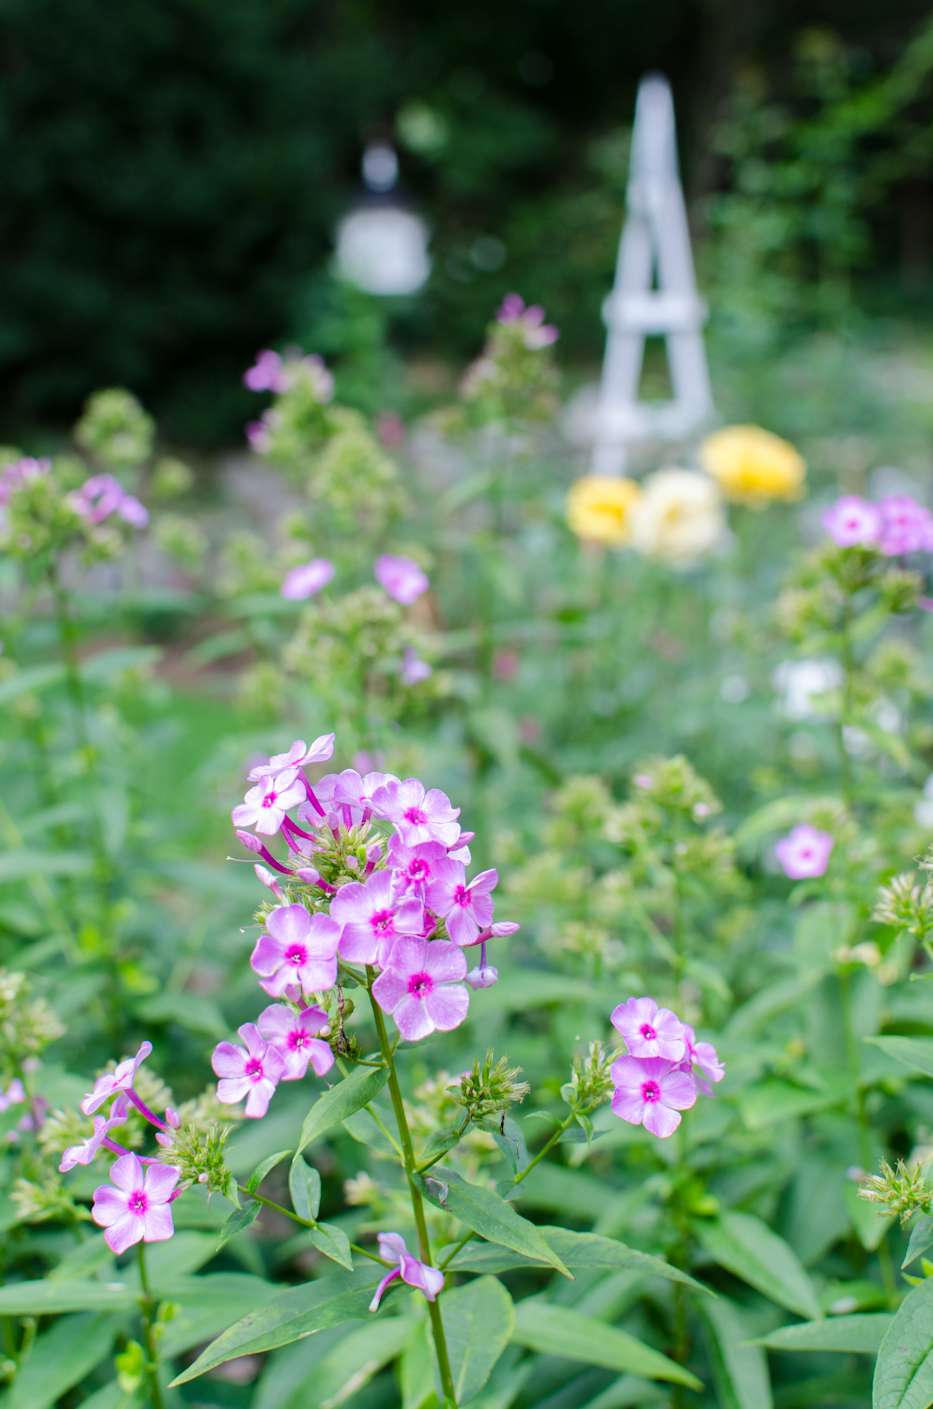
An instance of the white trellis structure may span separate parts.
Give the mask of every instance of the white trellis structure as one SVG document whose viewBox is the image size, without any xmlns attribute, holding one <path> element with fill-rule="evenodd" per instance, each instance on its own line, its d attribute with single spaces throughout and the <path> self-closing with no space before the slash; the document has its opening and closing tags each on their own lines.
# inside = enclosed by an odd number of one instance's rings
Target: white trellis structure
<svg viewBox="0 0 933 1409">
<path fill-rule="evenodd" d="M 669 84 L 662 75 L 648 75 L 641 82 L 637 96 L 627 199 L 628 215 L 622 232 L 614 288 L 602 307 L 608 335 L 600 386 L 592 463 L 593 474 L 620 475 L 626 467 L 627 447 L 640 440 L 682 440 L 711 418 L 713 405 L 702 332 L 708 309 L 697 293 L 686 210 L 679 175 L 673 102 Z M 637 398 L 647 335 L 665 336 L 673 400 L 648 403 Z"/>
</svg>

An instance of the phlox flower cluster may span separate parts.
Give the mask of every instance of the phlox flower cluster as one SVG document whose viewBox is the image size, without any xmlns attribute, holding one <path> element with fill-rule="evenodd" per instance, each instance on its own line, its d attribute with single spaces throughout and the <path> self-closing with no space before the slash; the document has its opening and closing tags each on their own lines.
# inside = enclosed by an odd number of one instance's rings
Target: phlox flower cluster
<svg viewBox="0 0 933 1409">
<path fill-rule="evenodd" d="M 724 1069 L 712 1044 L 697 1041 L 693 1027 L 680 1021 L 670 1009 L 660 1008 L 655 1000 L 647 996 L 629 999 L 616 1007 L 611 1016 L 611 1022 L 624 1039 L 628 1051 L 613 1062 L 609 1072 L 614 1088 L 611 1104 L 613 1112 L 627 1122 L 639 1125 L 663 1139 L 671 1136 L 681 1123 L 680 1112 L 694 1106 L 698 1092 L 712 1096 L 712 1083 L 722 1080 Z"/>
<path fill-rule="evenodd" d="M 103 473 L 90 478 L 76 491 L 69 496 L 70 503 L 79 515 L 95 525 L 115 514 L 132 527 L 139 529 L 145 528 L 149 519 L 148 511 L 138 498 L 127 493 L 118 479 L 109 473 Z"/>
<path fill-rule="evenodd" d="M 42 476 L 48 475 L 51 469 L 51 462 L 48 458 L 37 459 L 30 457 L 23 457 L 17 461 L 0 466 L 0 514 L 8 503 L 13 493 L 31 481 Z"/>
<path fill-rule="evenodd" d="M 861 545 L 874 546 L 887 558 L 923 551 L 933 551 L 933 516 L 928 509 L 908 495 L 890 495 L 876 502 L 853 495 L 839 497 L 822 515 L 822 526 L 837 546 L 846 547 Z"/>
<path fill-rule="evenodd" d="M 522 328 L 524 345 L 530 350 L 535 351 L 555 343 L 559 337 L 559 330 L 553 325 L 544 323 L 545 313 L 543 307 L 536 305 L 526 306 L 521 296 L 516 293 L 510 293 L 505 296 L 495 316 L 497 321 L 504 326 L 518 326 Z"/>
<path fill-rule="evenodd" d="M 335 736 L 329 733 L 307 746 L 303 740 L 250 771 L 252 786 L 232 815 L 241 843 L 258 858 L 256 873 L 279 903 L 269 909 L 250 961 L 261 988 L 274 1001 L 257 1020 L 238 1029 L 243 1045 L 220 1043 L 212 1058 L 221 1102 L 245 1101 L 246 1116 L 263 1116 L 278 1082 L 302 1079 L 310 1066 L 321 1076 L 333 1065 L 327 998 L 341 974 L 372 983 L 372 995 L 408 1042 L 458 1027 L 468 1015 L 469 988 L 485 988 L 497 981 L 497 970 L 486 962 L 486 941 L 514 933 L 518 924 L 493 922 L 493 892 L 499 877 L 494 869 L 467 879 L 472 833 L 464 833 L 448 796 L 416 779 L 350 769 L 326 775 L 312 786 L 305 767 L 332 757 Z M 279 836 L 287 844 L 287 859 L 274 857 L 264 839 Z M 469 972 L 465 950 L 480 946 L 480 963 Z"/>
<path fill-rule="evenodd" d="M 266 349 L 257 353 L 255 364 L 244 373 L 243 381 L 248 389 L 255 392 L 271 392 L 277 395 L 288 393 L 302 378 L 318 405 L 325 405 L 332 400 L 334 393 L 334 377 L 317 354 L 284 357 L 274 351 Z M 249 422 L 245 428 L 247 440 L 257 454 L 266 454 L 271 447 L 273 433 L 281 423 L 281 417 L 274 409 L 268 408 L 257 421 Z"/>
</svg>

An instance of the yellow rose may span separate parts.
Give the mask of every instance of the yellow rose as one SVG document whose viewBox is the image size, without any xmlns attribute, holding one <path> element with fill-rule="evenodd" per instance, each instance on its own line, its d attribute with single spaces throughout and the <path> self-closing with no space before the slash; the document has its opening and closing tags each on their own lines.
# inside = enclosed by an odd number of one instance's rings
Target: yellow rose
<svg viewBox="0 0 933 1409">
<path fill-rule="evenodd" d="M 630 535 L 629 516 L 632 507 L 642 492 L 633 480 L 621 477 L 589 476 L 577 480 L 571 487 L 567 498 L 566 519 L 571 529 L 580 539 L 614 545 L 620 545 L 628 542 Z"/>
<path fill-rule="evenodd" d="M 791 501 L 802 497 L 807 466 L 799 452 L 788 442 L 759 427 L 745 425 L 726 427 L 710 435 L 700 446 L 700 458 L 706 472 L 717 481 L 727 498 L 754 508 L 762 508 L 770 501 L 776 499 Z"/>
</svg>

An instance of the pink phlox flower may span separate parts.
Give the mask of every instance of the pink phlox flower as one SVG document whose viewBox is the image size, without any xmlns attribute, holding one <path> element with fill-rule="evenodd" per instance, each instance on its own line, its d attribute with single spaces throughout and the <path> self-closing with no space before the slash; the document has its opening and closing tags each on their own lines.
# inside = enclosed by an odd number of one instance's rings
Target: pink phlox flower
<svg viewBox="0 0 933 1409">
<path fill-rule="evenodd" d="M 319 1038 L 318 1034 L 329 1024 L 328 1014 L 317 1005 L 308 1007 L 297 1014 L 285 1004 L 274 1004 L 264 1009 L 257 1020 L 258 1031 L 283 1056 L 284 1064 L 281 1080 L 286 1081 L 302 1079 L 306 1074 L 309 1063 L 317 1075 L 322 1076 L 333 1066 L 335 1059 L 329 1043 Z"/>
<path fill-rule="evenodd" d="M 423 898 L 426 886 L 439 874 L 439 866 L 449 859 L 446 850 L 439 842 L 425 842 L 412 847 L 406 846 L 398 834 L 393 834 L 389 837 L 386 857 L 386 861 L 393 874 L 393 885 L 397 894 L 411 893 Z"/>
<path fill-rule="evenodd" d="M 461 810 L 452 808 L 449 799 L 438 789 L 427 790 L 420 780 L 412 778 L 401 782 L 393 781 L 377 789 L 373 797 L 373 809 L 377 816 L 393 822 L 406 846 L 415 846 L 422 842 L 437 841 L 447 848 L 455 846 L 460 836 L 460 827 L 456 820 Z"/>
<path fill-rule="evenodd" d="M 505 295 L 502 302 L 495 315 L 497 321 L 505 325 L 513 323 L 520 319 L 525 309 L 524 299 L 518 294 L 513 292 Z"/>
<path fill-rule="evenodd" d="M 394 893 L 392 872 L 384 869 L 375 872 L 364 882 L 352 882 L 340 887 L 330 905 L 331 918 L 341 926 L 338 954 L 347 961 L 385 966 L 389 953 L 401 936 L 421 935 L 424 925 L 424 912 L 421 900 L 413 896 L 399 896 Z"/>
<path fill-rule="evenodd" d="M 114 1253 L 120 1254 L 138 1242 L 165 1241 L 173 1236 L 174 1229 L 170 1205 L 181 1172 L 172 1166 L 156 1163 L 149 1165 L 145 1170 L 136 1155 L 129 1153 L 116 1160 L 109 1171 L 113 1185 L 102 1185 L 95 1190 L 92 1217 L 97 1224 L 105 1228 L 105 1241 Z"/>
<path fill-rule="evenodd" d="M 678 1065 L 678 1069 L 687 1072 L 698 1089 L 708 1096 L 713 1095 L 711 1082 L 720 1082 L 724 1076 L 724 1065 L 719 1059 L 714 1046 L 707 1042 L 696 1042 L 695 1030 L 686 1022 L 683 1026 L 686 1042 L 686 1050 L 684 1058 Z M 699 1067 L 703 1075 L 699 1075 L 693 1070 L 694 1066 Z"/>
<path fill-rule="evenodd" d="M 27 1094 L 20 1078 L 14 1078 L 6 1090 L 0 1089 L 0 1112 L 6 1111 L 12 1105 L 24 1103 L 27 1099 Z"/>
<path fill-rule="evenodd" d="M 466 1019 L 469 1005 L 469 993 L 462 983 L 467 971 L 466 958 L 459 946 L 445 941 L 430 942 L 420 938 L 401 938 L 392 947 L 385 970 L 374 982 L 372 992 L 383 1009 L 391 1013 L 403 1038 L 408 1041 L 417 1041 L 436 1031 L 452 1031 Z"/>
<path fill-rule="evenodd" d="M 248 774 L 248 781 L 258 781 L 268 777 L 276 777 L 290 768 L 300 768 L 312 763 L 327 761 L 334 753 L 335 733 L 318 736 L 309 747 L 304 740 L 297 740 L 293 742 L 288 752 L 272 756 L 267 763 L 254 766 Z"/>
<path fill-rule="evenodd" d="M 778 841 L 774 848 L 775 855 L 786 875 L 795 880 L 822 876 L 826 872 L 831 854 L 834 848 L 834 840 L 831 834 L 820 830 L 808 823 L 801 823 L 794 827 L 789 834 Z"/>
<path fill-rule="evenodd" d="M 378 1234 L 380 1256 L 385 1260 L 399 1263 L 379 1283 L 369 1307 L 370 1312 L 377 1311 L 382 1297 L 389 1284 L 398 1277 L 408 1284 L 421 1290 L 429 1301 L 433 1302 L 444 1285 L 444 1273 L 420 1261 L 410 1254 L 401 1235 L 389 1232 Z"/>
<path fill-rule="evenodd" d="M 821 516 L 821 525 L 837 546 L 845 547 L 863 544 L 868 545 L 878 543 L 882 530 L 882 515 L 877 505 L 856 495 L 848 495 L 838 498 Z"/>
<path fill-rule="evenodd" d="M 279 831 L 288 810 L 305 800 L 307 794 L 304 780 L 297 767 L 286 767 L 276 776 L 264 775 L 254 787 L 247 791 L 244 802 L 233 808 L 231 816 L 235 827 L 254 827 L 256 831 L 264 835 L 274 835 Z"/>
<path fill-rule="evenodd" d="M 278 394 L 286 391 L 289 386 L 289 378 L 283 366 L 283 360 L 279 354 L 266 348 L 257 354 L 255 364 L 244 373 L 243 382 L 248 389 L 255 392 L 271 391 Z"/>
<path fill-rule="evenodd" d="M 490 893 L 498 883 L 498 874 L 495 868 L 482 872 L 467 884 L 464 867 L 458 862 L 448 859 L 437 865 L 437 878 L 431 881 L 426 890 L 426 903 L 429 909 L 445 920 L 449 937 L 462 948 L 478 942 L 480 931 L 491 922 L 494 906 Z"/>
<path fill-rule="evenodd" d="M 680 1062 L 685 1055 L 686 1041 L 684 1026 L 672 1011 L 665 1008 L 659 1009 L 657 1002 L 649 997 L 631 998 L 616 1007 L 611 1016 L 612 1023 L 624 1038 L 631 1054 L 638 1058 L 662 1058 L 672 1062 Z"/>
<path fill-rule="evenodd" d="M 298 984 L 304 993 L 323 992 L 332 987 L 337 977 L 337 948 L 341 932 L 339 924 L 328 915 L 321 913 L 310 914 L 300 903 L 275 908 L 266 918 L 266 930 L 257 941 L 250 959 L 251 966 L 260 977 L 260 987 L 272 997 L 281 997 L 289 984 Z"/>
<path fill-rule="evenodd" d="M 373 812 L 373 795 L 377 789 L 398 780 L 392 775 L 377 771 L 368 772 L 362 777 L 354 768 L 344 770 L 336 776 L 329 802 L 342 818 L 346 826 L 360 825 Z"/>
<path fill-rule="evenodd" d="M 422 682 L 433 674 L 433 667 L 419 657 L 416 649 L 410 645 L 403 648 L 403 661 L 400 676 L 403 684 L 410 688 Z"/>
<path fill-rule="evenodd" d="M 524 345 L 530 350 L 538 350 L 555 342 L 560 335 L 556 326 L 544 324 L 545 310 L 539 305 L 525 306 L 523 299 L 515 292 L 506 295 L 496 314 L 497 321 L 506 326 L 522 323 Z"/>
<path fill-rule="evenodd" d="M 85 1095 L 81 1103 L 81 1109 L 85 1115 L 92 1115 L 112 1095 L 118 1092 L 132 1089 L 137 1069 L 152 1051 L 152 1043 L 144 1041 L 135 1057 L 129 1058 L 118 1064 L 113 1072 L 105 1073 L 98 1078 L 92 1092 Z"/>
<path fill-rule="evenodd" d="M 470 970 L 465 976 L 465 982 L 474 990 L 486 989 L 494 985 L 498 980 L 498 971 L 494 966 L 483 965 Z"/>
<path fill-rule="evenodd" d="M 300 601 L 313 596 L 331 581 L 335 573 L 334 563 L 324 558 L 316 558 L 306 563 L 292 568 L 287 574 L 280 587 L 280 595 L 287 600 Z"/>
<path fill-rule="evenodd" d="M 59 1168 L 60 1172 L 67 1172 L 79 1164 L 88 1165 L 95 1158 L 102 1143 L 111 1130 L 124 1123 L 127 1115 L 127 1096 L 121 1092 L 113 1103 L 109 1117 L 95 1115 L 93 1121 L 93 1133 L 82 1142 L 64 1150 Z"/>
<path fill-rule="evenodd" d="M 51 469 L 51 462 L 48 458 L 37 459 L 30 457 L 23 457 L 19 460 L 0 467 L 0 507 L 5 506 L 9 501 L 14 491 L 21 488 L 32 480 L 48 474 Z"/>
<path fill-rule="evenodd" d="M 933 550 L 933 517 L 928 509 L 909 496 L 903 494 L 883 497 L 879 505 L 883 526 L 880 544 L 881 552 L 886 556 L 897 556 L 916 552 Z"/>
<path fill-rule="evenodd" d="M 409 606 L 430 587 L 429 580 L 418 564 L 409 557 L 384 554 L 375 559 L 374 574 L 378 582 L 390 596 L 404 606 Z"/>
<path fill-rule="evenodd" d="M 459 862 L 465 866 L 471 864 L 471 853 L 469 844 L 475 837 L 475 831 L 461 831 L 456 841 L 452 846 L 448 846 L 448 854 L 451 860 Z"/>
<path fill-rule="evenodd" d="M 245 1113 L 247 1117 L 260 1118 L 266 1114 L 270 1100 L 283 1073 L 285 1062 L 281 1052 L 263 1038 L 256 1024 L 246 1023 L 237 1028 L 245 1047 L 226 1042 L 219 1043 L 212 1056 L 212 1068 L 218 1077 L 217 1094 L 220 1103 L 235 1104 L 246 1098 Z"/>
<path fill-rule="evenodd" d="M 614 1113 L 631 1124 L 641 1124 L 651 1133 L 666 1139 L 677 1129 L 681 1120 L 679 1112 L 695 1105 L 697 1092 L 692 1078 L 667 1060 L 657 1057 L 641 1058 L 631 1055 L 624 1055 L 611 1064 L 610 1073 L 615 1089 L 610 1105 Z"/>
<path fill-rule="evenodd" d="M 148 512 L 138 499 L 128 494 L 117 478 L 107 472 L 90 478 L 69 499 L 76 512 L 96 524 L 103 521 L 115 512 L 133 527 L 144 528 L 148 522 Z"/>
</svg>

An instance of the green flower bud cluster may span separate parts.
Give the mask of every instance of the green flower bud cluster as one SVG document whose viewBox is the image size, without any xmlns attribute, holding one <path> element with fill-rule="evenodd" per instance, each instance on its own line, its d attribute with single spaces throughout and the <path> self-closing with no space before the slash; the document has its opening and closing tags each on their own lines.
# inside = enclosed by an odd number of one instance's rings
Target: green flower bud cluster
<svg viewBox="0 0 933 1409">
<path fill-rule="evenodd" d="M 74 432 L 77 443 L 108 469 L 118 471 L 135 467 L 150 458 L 155 431 L 154 422 L 131 393 L 122 388 L 103 389 L 90 397 Z"/>
<path fill-rule="evenodd" d="M 929 1216 L 933 1202 L 933 1190 L 927 1185 L 922 1168 L 909 1168 L 902 1159 L 893 1167 L 882 1158 L 880 1174 L 868 1177 L 858 1189 L 859 1197 L 870 1202 L 881 1204 L 891 1213 L 899 1216 L 902 1224 L 906 1223 L 917 1210 Z"/>
<path fill-rule="evenodd" d="M 471 1071 L 462 1074 L 457 1099 L 468 1115 L 470 1120 L 477 1123 L 495 1114 L 505 1113 L 511 1106 L 521 1103 L 530 1092 L 530 1085 L 520 1079 L 522 1068 L 510 1068 L 507 1055 L 495 1062 L 493 1048 L 488 1048 L 483 1060 L 475 1059 Z"/>
<path fill-rule="evenodd" d="M 556 414 L 559 374 L 552 354 L 548 347 L 528 347 L 527 329 L 521 320 L 505 323 L 494 320 L 487 326 L 487 341 L 480 356 L 468 369 L 461 385 L 461 396 L 466 405 L 469 419 L 478 424 L 506 425 L 510 422 L 548 421 Z"/>
<path fill-rule="evenodd" d="M 52 1008 L 41 998 L 30 999 L 32 986 L 25 974 L 0 968 L 0 1066 L 6 1075 L 15 1075 L 20 1072 L 24 1058 L 35 1056 L 64 1033 L 65 1028 Z"/>
<path fill-rule="evenodd" d="M 212 1121 L 205 1126 L 196 1120 L 169 1132 L 171 1145 L 160 1145 L 158 1155 L 160 1161 L 180 1170 L 182 1183 L 198 1183 L 206 1186 L 209 1192 L 228 1193 L 232 1186 L 234 1193 L 236 1181 L 225 1163 L 224 1148 L 234 1125 Z"/>
<path fill-rule="evenodd" d="M 906 872 L 897 876 L 879 889 L 879 897 L 871 917 L 877 922 L 911 934 L 922 942 L 933 928 L 933 882 L 929 877 L 923 885 L 916 884 L 916 872 Z M 930 871 L 929 855 L 923 866 Z"/>
<path fill-rule="evenodd" d="M 571 1081 L 561 1087 L 561 1096 L 576 1115 L 584 1115 L 602 1105 L 611 1095 L 614 1090 L 609 1068 L 619 1053 L 600 1040 L 589 1042 L 586 1057 L 578 1053 L 573 1053 Z"/>
</svg>

